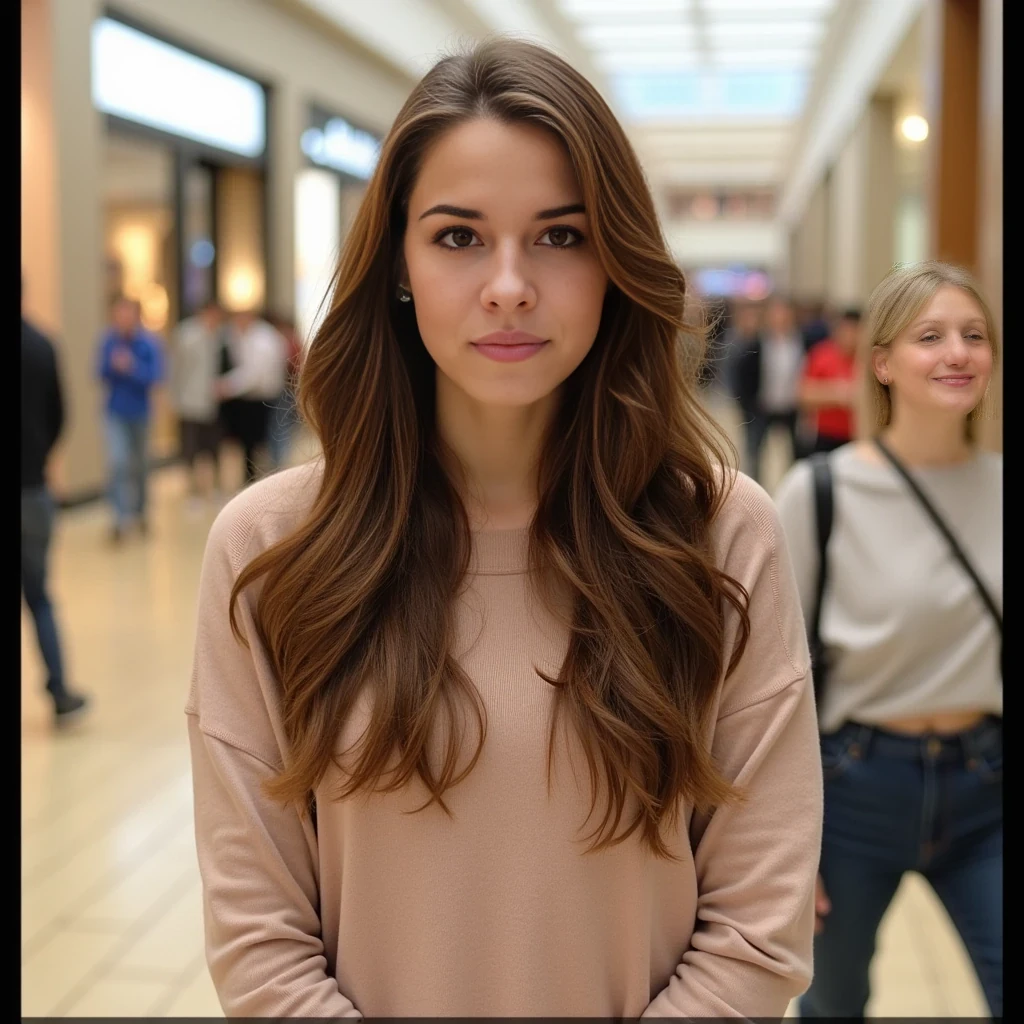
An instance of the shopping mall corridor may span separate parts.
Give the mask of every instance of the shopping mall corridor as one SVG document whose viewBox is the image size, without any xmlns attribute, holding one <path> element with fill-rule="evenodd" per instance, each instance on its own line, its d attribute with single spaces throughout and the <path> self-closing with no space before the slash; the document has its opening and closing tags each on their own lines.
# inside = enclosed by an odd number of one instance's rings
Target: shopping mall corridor
<svg viewBox="0 0 1024 1024">
<path fill-rule="evenodd" d="M 22 819 L 23 823 L 22 1012 L 24 1016 L 222 1016 L 204 963 L 200 884 L 193 844 L 189 764 L 183 709 L 190 671 L 198 579 L 205 538 L 215 510 L 191 516 L 186 509 L 184 477 L 174 468 L 154 477 L 152 537 L 146 541 L 131 537 L 116 551 L 107 544 L 107 510 L 94 505 L 63 514 L 54 549 L 52 586 L 63 630 L 71 680 L 95 697 L 94 713 L 75 730 L 54 736 L 41 688 L 42 671 L 29 623 L 22 619 Z M 871 1015 L 983 1016 L 985 1007 L 961 946 L 941 908 L 919 880 L 907 878 L 882 928 Z M 773 480 L 781 464 L 777 450 L 769 458 Z"/>
</svg>

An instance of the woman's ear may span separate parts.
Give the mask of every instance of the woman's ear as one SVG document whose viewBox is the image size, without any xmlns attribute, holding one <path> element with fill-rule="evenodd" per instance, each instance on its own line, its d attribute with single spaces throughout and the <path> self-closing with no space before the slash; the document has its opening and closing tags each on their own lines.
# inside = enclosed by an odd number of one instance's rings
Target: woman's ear
<svg viewBox="0 0 1024 1024">
<path fill-rule="evenodd" d="M 872 348 L 871 357 L 872 365 L 875 376 L 880 381 L 887 381 L 889 377 L 888 368 L 888 357 L 889 353 L 887 348 L 879 347 Z"/>
</svg>

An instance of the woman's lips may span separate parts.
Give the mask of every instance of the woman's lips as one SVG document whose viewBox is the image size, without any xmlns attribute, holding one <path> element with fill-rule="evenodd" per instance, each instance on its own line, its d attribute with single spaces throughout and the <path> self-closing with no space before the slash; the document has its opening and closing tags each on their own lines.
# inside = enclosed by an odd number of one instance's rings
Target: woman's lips
<svg viewBox="0 0 1024 1024">
<path fill-rule="evenodd" d="M 950 387 L 964 387 L 970 384 L 975 378 L 971 375 L 952 375 L 948 376 L 935 378 L 936 381 Z"/>
<path fill-rule="evenodd" d="M 481 354 L 495 361 L 504 362 L 518 362 L 529 358 L 538 352 L 550 342 L 524 331 L 502 331 L 489 334 L 475 340 L 470 344 Z"/>
</svg>

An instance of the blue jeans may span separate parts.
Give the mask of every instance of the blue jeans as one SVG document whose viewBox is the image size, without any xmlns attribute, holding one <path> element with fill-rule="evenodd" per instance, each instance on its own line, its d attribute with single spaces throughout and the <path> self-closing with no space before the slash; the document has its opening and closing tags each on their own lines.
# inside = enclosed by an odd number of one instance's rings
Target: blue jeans
<svg viewBox="0 0 1024 1024">
<path fill-rule="evenodd" d="M 45 487 L 23 489 L 21 493 L 21 586 L 23 595 L 34 622 L 39 647 L 48 673 L 47 689 L 54 697 L 66 691 L 59 633 L 47 587 L 47 563 L 55 516 L 53 501 Z"/>
<path fill-rule="evenodd" d="M 869 966 L 874 953 L 877 930 L 905 872 L 918 871 L 930 884 L 945 907 L 964 942 L 993 1016 L 1002 1016 L 1002 722 L 989 717 L 975 728 L 955 736 L 910 737 L 851 723 L 822 738 L 825 804 L 821 876 L 832 907 L 821 934 L 815 937 L 813 982 L 800 1004 L 801 1017 L 863 1017 L 869 994 Z"/>
<path fill-rule="evenodd" d="M 143 518 L 146 510 L 148 466 L 148 441 L 149 425 L 147 420 L 128 420 L 115 416 L 107 416 L 106 428 L 110 481 L 110 498 L 115 514 L 117 527 L 123 527 L 131 517 Z"/>
</svg>

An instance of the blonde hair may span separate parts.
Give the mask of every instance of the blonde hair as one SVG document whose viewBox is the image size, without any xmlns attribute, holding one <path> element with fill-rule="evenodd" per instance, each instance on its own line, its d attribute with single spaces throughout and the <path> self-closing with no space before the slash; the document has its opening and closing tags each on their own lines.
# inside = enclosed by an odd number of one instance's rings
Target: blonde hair
<svg viewBox="0 0 1024 1024">
<path fill-rule="evenodd" d="M 898 265 L 875 287 L 868 301 L 862 358 L 863 392 L 859 422 L 863 425 L 860 434 L 871 437 L 890 424 L 892 416 L 892 403 L 889 387 L 880 382 L 875 373 L 872 355 L 876 348 L 888 349 L 941 287 L 950 286 L 963 290 L 979 305 L 985 319 L 987 336 L 993 355 L 993 367 L 998 364 L 999 352 L 996 325 L 990 309 L 969 272 L 961 267 L 937 261 L 926 261 L 914 264 Z M 973 439 L 975 422 L 987 415 L 989 403 L 988 393 L 966 418 L 967 439 Z"/>
</svg>

